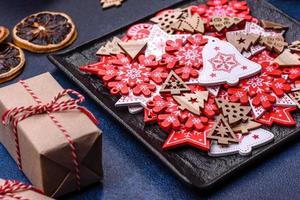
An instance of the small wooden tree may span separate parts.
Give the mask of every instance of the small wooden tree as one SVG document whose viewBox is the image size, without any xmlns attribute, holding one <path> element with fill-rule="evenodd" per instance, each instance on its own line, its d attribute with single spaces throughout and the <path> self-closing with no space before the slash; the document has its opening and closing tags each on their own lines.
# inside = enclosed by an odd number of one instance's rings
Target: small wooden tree
<svg viewBox="0 0 300 200">
<path fill-rule="evenodd" d="M 177 74 L 173 71 L 171 71 L 168 76 L 164 83 L 163 83 L 162 87 L 160 91 L 160 93 L 164 93 L 169 92 L 172 94 L 180 94 L 182 92 L 187 92 L 191 90 L 188 87 Z"/>
<path fill-rule="evenodd" d="M 249 106 L 241 106 L 241 104 L 239 103 L 232 103 L 227 101 L 223 99 L 218 98 L 217 100 L 216 98 L 216 102 L 218 106 L 222 111 L 223 115 L 228 118 L 229 124 L 233 124 L 238 122 L 241 120 L 246 121 L 248 118 L 247 114 L 251 111 L 251 107 Z"/>
<path fill-rule="evenodd" d="M 204 107 L 204 102 L 207 101 L 208 97 L 208 91 L 197 91 L 194 93 L 186 93 L 182 96 L 173 96 L 173 97 L 181 107 L 179 108 L 183 110 L 186 109 L 195 114 L 200 115 L 201 111 L 199 109 Z"/>
<path fill-rule="evenodd" d="M 208 139 L 215 140 L 221 145 L 227 145 L 230 143 L 238 143 L 239 141 L 237 137 L 232 130 L 228 124 L 226 120 L 222 114 L 216 121 L 214 126 L 210 132 L 207 137 Z"/>
</svg>

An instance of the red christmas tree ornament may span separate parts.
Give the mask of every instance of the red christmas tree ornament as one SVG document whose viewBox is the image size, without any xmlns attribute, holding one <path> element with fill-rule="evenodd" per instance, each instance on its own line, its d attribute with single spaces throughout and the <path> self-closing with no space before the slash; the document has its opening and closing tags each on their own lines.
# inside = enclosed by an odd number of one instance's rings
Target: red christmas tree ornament
<svg viewBox="0 0 300 200">
<path fill-rule="evenodd" d="M 273 123 L 286 126 L 292 126 L 296 125 L 296 123 L 290 113 L 292 111 L 296 110 L 296 107 L 272 107 L 274 108 L 270 111 L 265 113 L 261 118 L 257 120 L 258 122 L 264 124 L 268 126 L 272 126 Z"/>
</svg>

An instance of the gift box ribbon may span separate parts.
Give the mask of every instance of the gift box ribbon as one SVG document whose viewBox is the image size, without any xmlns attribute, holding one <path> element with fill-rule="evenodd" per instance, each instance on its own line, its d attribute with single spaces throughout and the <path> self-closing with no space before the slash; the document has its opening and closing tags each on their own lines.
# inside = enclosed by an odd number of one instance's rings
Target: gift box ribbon
<svg viewBox="0 0 300 200">
<path fill-rule="evenodd" d="M 56 95 L 51 102 L 44 104 L 28 85 L 25 81 L 18 82 L 24 87 L 26 91 L 30 94 L 37 104 L 38 105 L 34 105 L 17 107 L 7 110 L 2 116 L 2 123 L 7 126 L 9 123 L 12 126 L 15 139 L 17 156 L 17 163 L 20 169 L 22 169 L 21 154 L 20 150 L 18 137 L 17 128 L 19 122 L 34 115 L 41 114 L 47 114 L 59 129 L 66 139 L 71 149 L 71 155 L 76 177 L 76 181 L 78 189 L 80 189 L 80 173 L 79 164 L 76 147 L 72 139 L 67 131 L 59 121 L 51 113 L 78 109 L 85 114 L 97 125 L 97 120 L 92 113 L 88 111 L 85 107 L 77 105 L 81 103 L 86 99 L 82 95 L 72 89 L 68 89 L 64 90 Z M 76 96 L 76 99 L 70 98 L 67 100 L 59 101 L 60 99 L 68 94 L 72 94 Z"/>
<path fill-rule="evenodd" d="M 30 200 L 26 198 L 24 198 L 19 195 L 14 194 L 14 193 L 19 192 L 30 190 L 44 194 L 39 190 L 30 185 L 25 184 L 15 180 L 5 180 L 1 186 L 0 184 L 0 199 L 5 199 L 5 197 L 9 197 L 14 199 L 23 200 Z"/>
</svg>

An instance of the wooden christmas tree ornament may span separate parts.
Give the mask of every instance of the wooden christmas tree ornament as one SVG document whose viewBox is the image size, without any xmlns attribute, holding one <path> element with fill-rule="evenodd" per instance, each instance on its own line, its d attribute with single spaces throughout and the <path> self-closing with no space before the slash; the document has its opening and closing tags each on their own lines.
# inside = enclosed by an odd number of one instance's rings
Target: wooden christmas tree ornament
<svg viewBox="0 0 300 200">
<path fill-rule="evenodd" d="M 289 49 L 285 49 L 274 61 L 282 67 L 295 66 L 300 66 L 300 56 L 296 55 L 298 54 L 293 54 Z"/>
<path fill-rule="evenodd" d="M 212 17 L 212 21 L 211 21 L 210 25 L 214 26 L 215 29 L 219 32 L 223 30 L 225 28 L 230 28 L 235 25 L 237 25 L 243 21 L 243 19 L 242 18 L 234 17 L 230 17 L 225 16 L 221 17 Z"/>
<path fill-rule="evenodd" d="M 215 140 L 221 145 L 227 145 L 230 143 L 238 143 L 239 141 L 237 137 L 232 130 L 228 124 L 225 118 L 221 115 L 217 120 L 215 123 L 214 127 L 212 128 L 207 137 L 208 139 Z"/>
<path fill-rule="evenodd" d="M 107 8 L 115 6 L 120 6 L 122 4 L 123 0 L 102 0 L 100 1 L 102 5 L 102 8 Z"/>
<path fill-rule="evenodd" d="M 132 41 L 124 42 L 120 42 L 118 43 L 122 50 L 129 56 L 133 59 L 135 59 L 138 54 L 146 47 L 147 43 L 147 41 L 143 41 L 139 40 L 140 41 L 133 40 Z"/>
<path fill-rule="evenodd" d="M 191 90 L 189 88 L 182 80 L 174 71 L 170 71 L 170 72 L 167 78 L 163 84 L 161 88 L 160 93 L 164 93 L 179 94 L 182 92 L 187 92 Z"/>
<path fill-rule="evenodd" d="M 194 93 L 184 93 L 184 95 L 182 96 L 173 96 L 173 97 L 180 106 L 179 107 L 180 109 L 185 110 L 185 109 L 195 114 L 200 115 L 201 111 L 199 109 L 204 107 L 204 102 L 207 101 L 208 97 L 208 91 L 197 91 Z"/>
<path fill-rule="evenodd" d="M 118 43 L 122 41 L 119 38 L 115 37 L 114 37 L 112 41 L 109 41 L 96 52 L 97 55 L 114 55 L 122 53 L 124 53 L 122 49 L 118 46 Z"/>
<path fill-rule="evenodd" d="M 249 106 L 241 106 L 241 104 L 239 103 L 232 103 L 220 98 L 217 98 L 216 100 L 217 106 L 221 109 L 224 116 L 228 118 L 228 120 L 229 124 L 233 124 L 238 122 L 242 120 L 243 121 L 247 121 L 248 119 L 248 114 L 251 110 L 251 107 Z"/>
<path fill-rule="evenodd" d="M 226 34 L 226 38 L 228 42 L 229 42 L 237 48 L 240 52 L 247 51 L 251 48 L 250 47 L 254 45 L 259 41 L 260 35 L 251 33 L 247 33 L 231 32 L 227 32 Z"/>
<path fill-rule="evenodd" d="M 155 23 L 163 30 L 169 34 L 171 34 L 175 31 L 172 28 L 172 24 L 176 23 L 183 13 L 181 9 L 177 9 L 172 12 L 167 12 L 167 11 L 157 16 L 150 19 L 151 22 Z"/>
<path fill-rule="evenodd" d="M 300 40 L 296 41 L 295 41 L 289 46 L 288 47 L 291 51 L 296 52 L 300 52 Z"/>
<path fill-rule="evenodd" d="M 238 133 L 245 134 L 249 133 L 249 131 L 259 128 L 261 126 L 263 126 L 261 124 L 254 121 L 250 118 L 245 122 L 243 122 L 238 124 L 232 128 L 233 132 Z"/>
<path fill-rule="evenodd" d="M 192 15 L 189 11 L 187 15 L 183 15 L 177 22 L 172 25 L 172 28 L 179 31 L 186 31 L 192 33 L 204 33 L 204 26 L 205 22 L 202 19 L 197 13 L 193 14 Z"/>
<path fill-rule="evenodd" d="M 300 89 L 295 91 L 294 91 L 288 94 L 291 99 L 295 102 L 299 110 L 300 108 Z"/>
<path fill-rule="evenodd" d="M 285 41 L 283 36 L 281 35 L 277 35 L 279 36 L 266 36 L 268 37 L 261 36 L 260 40 L 260 44 L 266 46 L 267 49 L 271 51 L 273 50 L 274 51 L 277 53 L 281 53 L 288 44 Z"/>
<path fill-rule="evenodd" d="M 281 31 L 279 30 L 284 30 L 288 29 L 288 27 L 278 23 L 273 22 L 266 20 L 261 20 L 261 26 L 265 29 L 271 29 Z"/>
</svg>

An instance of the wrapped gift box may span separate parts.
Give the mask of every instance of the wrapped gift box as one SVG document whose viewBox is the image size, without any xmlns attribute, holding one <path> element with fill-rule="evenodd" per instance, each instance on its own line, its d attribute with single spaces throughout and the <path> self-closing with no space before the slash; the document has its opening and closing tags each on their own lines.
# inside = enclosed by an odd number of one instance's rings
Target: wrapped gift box
<svg viewBox="0 0 300 200">
<path fill-rule="evenodd" d="M 0 199 L 11 200 L 21 199 L 24 200 L 53 200 L 53 198 L 48 197 L 42 194 L 41 192 L 36 190 L 36 189 L 29 185 L 27 185 L 17 181 L 7 180 L 0 179 Z"/>
<path fill-rule="evenodd" d="M 4 125 L 1 122 L 0 129 L 0 140 L 34 186 L 40 189 L 49 196 L 53 197 L 57 197 L 70 192 L 75 191 L 85 186 L 101 181 L 103 176 L 102 170 L 101 157 L 102 140 L 101 132 L 86 113 L 79 109 L 67 109 L 69 110 L 47 113 L 41 111 L 19 122 L 16 127 L 18 142 L 16 142 L 12 124 Z M 49 73 L 46 73 L 26 80 L 24 83 L 20 82 L 6 87 L 0 88 L 0 116 L 4 115 L 10 109 L 23 106 L 35 106 L 39 105 L 37 101 L 28 90 L 28 87 L 44 105 L 52 101 L 53 97 L 64 90 Z M 70 96 L 67 95 L 59 99 L 59 102 L 70 100 Z M 61 129 L 62 127 L 70 137 L 69 141 Z M 79 164 L 75 167 L 74 156 Z M 51 116 L 61 125 L 61 128 L 54 121 Z M 76 150 L 72 152 L 71 143 Z"/>
</svg>

